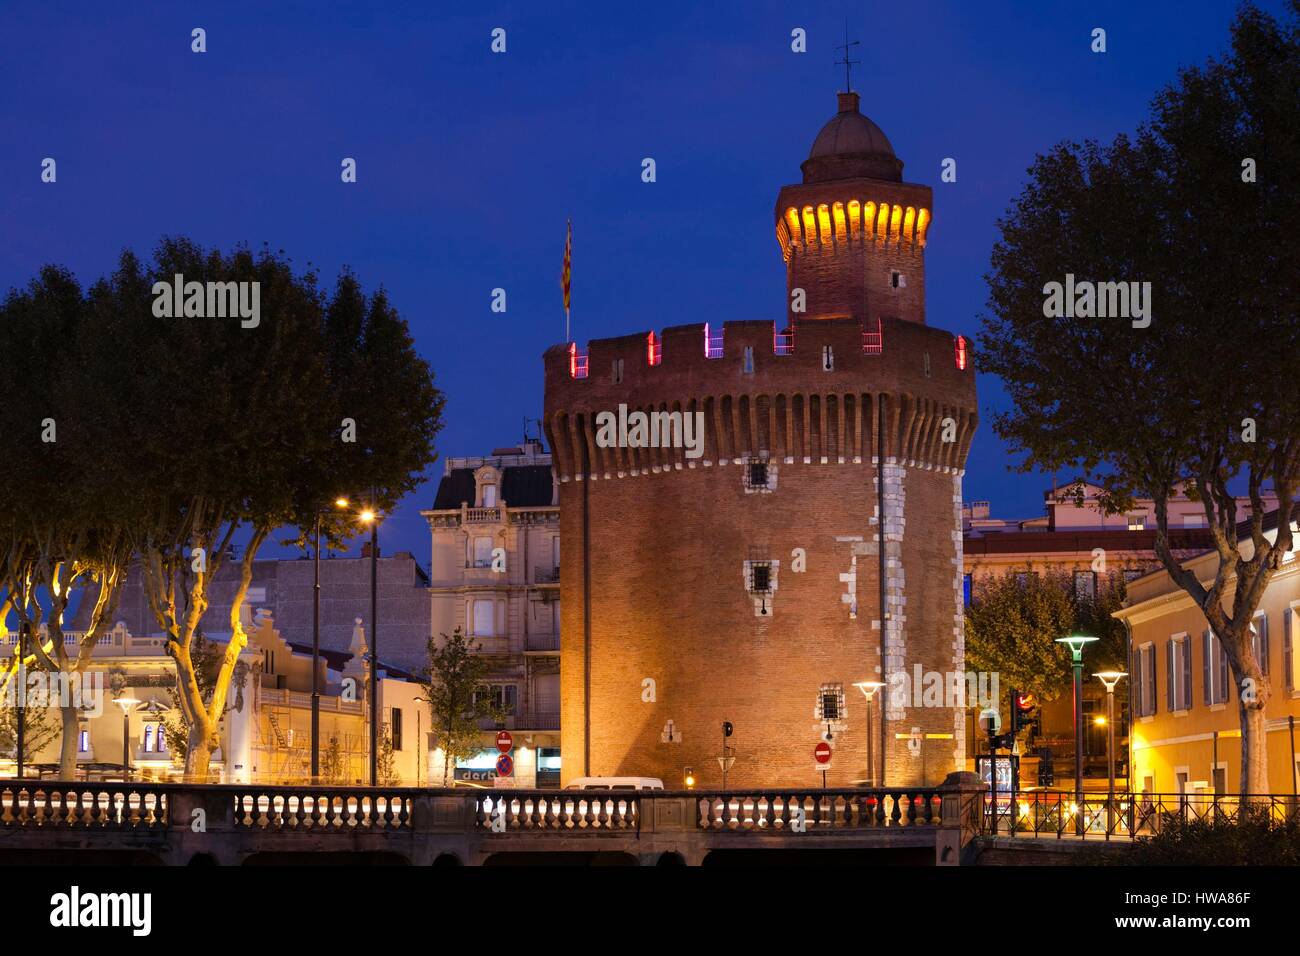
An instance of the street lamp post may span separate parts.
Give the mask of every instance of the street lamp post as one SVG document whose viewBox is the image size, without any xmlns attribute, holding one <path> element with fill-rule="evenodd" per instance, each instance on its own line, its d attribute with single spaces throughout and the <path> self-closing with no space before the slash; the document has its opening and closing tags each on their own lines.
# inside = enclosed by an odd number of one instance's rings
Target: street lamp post
<svg viewBox="0 0 1300 956">
<path fill-rule="evenodd" d="M 370 649 L 369 674 L 370 678 L 370 699 L 369 703 L 370 729 L 369 735 L 370 753 L 369 765 L 370 773 L 370 786 L 378 786 L 378 700 L 377 599 L 378 528 L 380 520 L 374 508 L 374 493 L 372 489 L 371 507 L 361 513 L 359 520 L 370 525 L 371 532 L 370 545 L 371 568 L 370 619 L 369 645 Z"/>
<path fill-rule="evenodd" d="M 1107 693 L 1107 735 L 1108 781 L 1107 824 L 1108 834 L 1113 828 L 1113 810 L 1115 795 L 1115 780 L 1114 691 L 1119 680 L 1127 676 L 1126 672 L 1112 671 L 1106 671 L 1093 674 L 1105 685 Z"/>
<path fill-rule="evenodd" d="M 1072 656 L 1073 678 L 1073 713 L 1075 736 L 1075 786 L 1076 832 L 1081 836 L 1084 830 L 1083 820 L 1084 816 L 1082 775 L 1083 759 L 1082 692 L 1083 650 L 1086 645 L 1099 639 L 1089 636 L 1073 635 L 1056 639 L 1058 643 L 1063 643 L 1069 646 Z"/>
<path fill-rule="evenodd" d="M 130 778 L 131 768 L 129 749 L 129 715 L 134 708 L 142 702 L 137 699 L 124 694 L 112 700 L 121 707 L 123 714 L 123 738 L 122 761 L 124 782 L 128 782 Z"/>
<path fill-rule="evenodd" d="M 20 626 L 18 641 L 18 665 L 16 673 L 17 682 L 16 733 L 16 777 L 23 780 L 25 773 L 26 725 L 26 702 L 27 680 L 25 665 L 25 658 L 27 645 L 26 638 L 28 624 L 24 621 Z"/>
<path fill-rule="evenodd" d="M 325 512 L 318 509 L 315 514 L 313 568 L 314 575 L 313 588 L 313 637 L 311 715 L 311 779 L 313 784 L 319 783 L 319 724 L 321 691 L 320 682 L 320 566 L 321 520 Z M 347 498 L 337 498 L 334 504 L 336 508 L 346 508 L 350 504 Z"/>
<path fill-rule="evenodd" d="M 883 682 L 875 681 L 861 681 L 854 684 L 864 695 L 866 702 L 866 727 L 867 761 L 868 772 L 867 779 L 868 787 L 874 787 L 876 783 L 875 763 L 873 754 L 872 725 L 872 716 L 874 695 L 877 691 L 886 686 Z"/>
</svg>

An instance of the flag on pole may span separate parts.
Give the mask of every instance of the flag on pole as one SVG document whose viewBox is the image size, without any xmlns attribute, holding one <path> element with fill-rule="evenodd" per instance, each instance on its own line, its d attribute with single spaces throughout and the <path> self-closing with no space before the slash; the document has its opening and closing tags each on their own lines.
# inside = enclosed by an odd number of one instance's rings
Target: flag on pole
<svg viewBox="0 0 1300 956">
<path fill-rule="evenodd" d="M 571 269 L 572 241 L 572 232 L 571 219 L 568 224 L 561 279 L 564 307 L 567 313 L 570 307 Z"/>
</svg>

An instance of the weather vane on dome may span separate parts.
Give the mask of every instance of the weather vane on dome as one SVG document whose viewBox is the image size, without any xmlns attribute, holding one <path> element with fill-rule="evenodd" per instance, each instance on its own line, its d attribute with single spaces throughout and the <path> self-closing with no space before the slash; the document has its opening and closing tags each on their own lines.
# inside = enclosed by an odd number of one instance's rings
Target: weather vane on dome
<svg viewBox="0 0 1300 956">
<path fill-rule="evenodd" d="M 835 65 L 843 64 L 846 69 L 846 92 L 851 92 L 851 66 L 855 64 L 860 64 L 862 61 L 852 60 L 849 59 L 850 48 L 861 43 L 857 40 L 850 41 L 848 34 L 848 23 L 846 17 L 845 24 L 845 44 L 835 47 L 835 49 L 844 49 L 844 59 L 835 61 Z"/>
</svg>

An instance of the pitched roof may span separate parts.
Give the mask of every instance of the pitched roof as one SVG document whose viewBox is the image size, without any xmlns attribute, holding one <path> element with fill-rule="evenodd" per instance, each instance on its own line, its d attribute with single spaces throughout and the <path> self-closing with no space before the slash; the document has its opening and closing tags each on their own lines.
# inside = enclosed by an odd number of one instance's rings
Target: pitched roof
<svg viewBox="0 0 1300 956">
<path fill-rule="evenodd" d="M 502 468 L 503 475 L 499 498 L 510 507 L 540 507 L 553 505 L 552 467 L 548 465 L 515 465 Z M 458 510 L 463 502 L 473 504 L 476 496 L 474 469 L 466 468 L 457 468 L 444 475 L 439 483 L 432 510 Z"/>
</svg>

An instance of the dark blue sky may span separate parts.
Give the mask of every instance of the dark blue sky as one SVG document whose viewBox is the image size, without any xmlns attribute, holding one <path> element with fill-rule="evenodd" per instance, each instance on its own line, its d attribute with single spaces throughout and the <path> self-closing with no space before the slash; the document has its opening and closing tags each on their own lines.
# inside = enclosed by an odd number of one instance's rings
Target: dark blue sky
<svg viewBox="0 0 1300 956">
<path fill-rule="evenodd" d="M 779 187 L 793 181 L 818 129 L 832 115 L 844 72 L 832 65 L 847 15 L 862 64 L 853 73 L 864 111 L 882 127 L 905 163 L 904 179 L 933 185 L 936 207 L 927 253 L 929 323 L 956 332 L 975 333 L 996 220 L 1016 194 L 1033 155 L 1062 139 L 1107 138 L 1137 126 L 1154 92 L 1185 66 L 1224 50 L 1235 4 L 1223 0 L 1145 2 L 794 2 L 596 4 L 465 4 L 223 2 L 200 4 L 8 4 L 0 17 L 0 288 L 25 283 L 44 262 L 61 262 L 87 282 L 110 269 L 124 245 L 147 254 L 162 233 L 185 234 L 204 244 L 268 243 L 329 276 L 351 264 L 367 287 L 386 286 L 448 395 L 442 454 L 478 454 L 520 438 L 523 417 L 541 413 L 543 349 L 565 337 L 558 283 L 566 217 L 575 220 L 573 322 L 578 341 L 683 323 L 782 317 L 785 273 L 773 233 L 772 208 Z M 1039 515 L 1048 477 L 1008 473 L 1006 454 L 985 424 L 971 453 L 965 496 L 991 499 L 997 515 Z M 428 536 L 418 510 L 432 501 L 432 482 L 406 501 L 384 528 L 385 549 L 406 548 L 427 561 Z M 1006 402 L 995 380 L 980 376 L 982 415 Z M 357 158 L 358 184 L 340 183 L 341 158 Z M 657 161 L 658 183 L 642 184 L 639 163 L 648 155 Z M 958 159 L 957 183 L 939 183 L 940 161 Z M 58 184 L 40 183 L 40 162 L 57 159 Z M 507 54 L 488 51 L 494 27 L 507 29 Z M 507 289 L 507 314 L 489 311 L 492 288 Z M 1090 32 L 1107 29 L 1108 53 L 1090 53 Z M 190 52 L 190 30 L 207 30 L 208 53 Z M 807 29 L 809 52 L 791 53 L 790 32 Z"/>
</svg>

